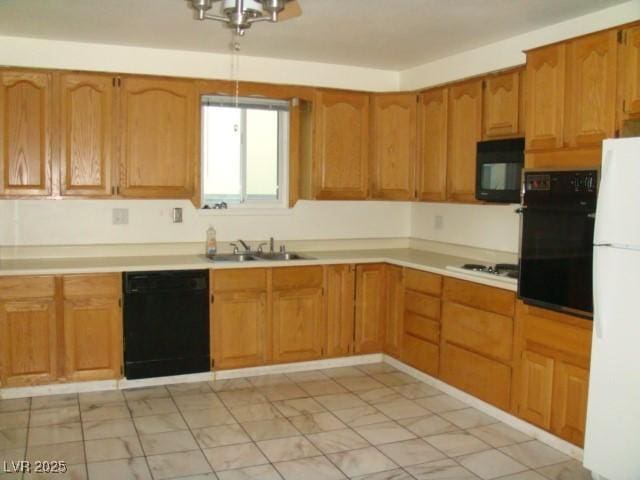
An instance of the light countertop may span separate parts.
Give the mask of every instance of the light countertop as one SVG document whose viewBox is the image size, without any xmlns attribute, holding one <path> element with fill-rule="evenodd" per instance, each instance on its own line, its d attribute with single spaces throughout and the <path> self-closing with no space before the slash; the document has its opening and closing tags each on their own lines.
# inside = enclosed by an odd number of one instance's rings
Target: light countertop
<svg viewBox="0 0 640 480">
<path fill-rule="evenodd" d="M 448 270 L 446 266 L 460 266 L 466 263 L 485 263 L 474 259 L 414 249 L 407 249 L 382 249 L 315 251 L 299 252 L 309 259 L 290 261 L 274 261 L 260 260 L 245 262 L 214 262 L 201 255 L 126 256 L 114 257 L 63 258 L 41 259 L 10 259 L 0 260 L 0 276 L 35 275 L 58 275 L 80 273 L 101 273 L 143 271 L 206 269 L 252 268 L 354 263 L 385 263 L 421 270 L 514 291 L 518 290 L 515 280 L 500 277 L 490 278 Z"/>
</svg>

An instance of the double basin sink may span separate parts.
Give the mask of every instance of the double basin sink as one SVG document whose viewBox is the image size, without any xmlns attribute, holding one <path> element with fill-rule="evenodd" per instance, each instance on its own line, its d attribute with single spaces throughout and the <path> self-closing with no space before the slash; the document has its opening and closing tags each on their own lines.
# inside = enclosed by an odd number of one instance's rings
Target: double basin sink
<svg viewBox="0 0 640 480">
<path fill-rule="evenodd" d="M 282 261 L 305 260 L 310 260 L 314 258 L 310 257 L 304 256 L 293 252 L 240 252 L 242 253 L 230 254 L 218 254 L 207 257 L 214 262 L 242 262 L 263 260 L 270 261 Z"/>
</svg>

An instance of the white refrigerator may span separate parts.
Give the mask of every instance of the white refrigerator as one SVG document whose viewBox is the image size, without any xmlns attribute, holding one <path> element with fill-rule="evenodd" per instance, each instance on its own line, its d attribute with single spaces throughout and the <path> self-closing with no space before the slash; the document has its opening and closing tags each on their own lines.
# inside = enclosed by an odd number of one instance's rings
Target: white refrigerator
<svg viewBox="0 0 640 480">
<path fill-rule="evenodd" d="M 594 479 L 623 480 L 640 480 L 640 137 L 604 141 L 602 169 L 595 224 L 593 269 L 594 303 L 594 330 L 592 346 L 584 456 L 584 466 L 590 470 Z"/>
</svg>

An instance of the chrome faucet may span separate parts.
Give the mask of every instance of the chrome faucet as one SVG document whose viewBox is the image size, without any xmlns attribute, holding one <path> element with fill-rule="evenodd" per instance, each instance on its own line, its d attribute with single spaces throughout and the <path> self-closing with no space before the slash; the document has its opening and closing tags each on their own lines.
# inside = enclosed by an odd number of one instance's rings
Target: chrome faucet
<svg viewBox="0 0 640 480">
<path fill-rule="evenodd" d="M 274 251 L 274 237 L 270 237 L 269 241 L 269 245 L 270 251 L 272 254 Z"/>
<path fill-rule="evenodd" d="M 238 239 L 238 241 L 247 252 L 251 251 L 251 249 L 249 245 L 241 239 Z"/>
</svg>

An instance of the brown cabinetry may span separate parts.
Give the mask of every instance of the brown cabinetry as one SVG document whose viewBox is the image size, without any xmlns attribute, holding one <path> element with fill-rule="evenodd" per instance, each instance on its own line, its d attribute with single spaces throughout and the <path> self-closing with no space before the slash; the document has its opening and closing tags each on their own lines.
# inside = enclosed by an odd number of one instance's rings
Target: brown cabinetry
<svg viewBox="0 0 640 480">
<path fill-rule="evenodd" d="M 439 372 L 439 357 L 441 302 L 442 276 L 407 268 L 404 275 L 404 294 L 403 341 L 402 360 L 412 366 L 428 374 L 437 376 Z"/>
<path fill-rule="evenodd" d="M 482 128 L 482 80 L 479 79 L 452 85 L 449 89 L 448 122 L 447 193 L 448 199 L 456 201 L 475 202 L 476 162 L 476 143 L 481 140 Z"/>
<path fill-rule="evenodd" d="M 112 194 L 112 181 L 114 173 L 114 141 L 116 128 L 114 112 L 115 92 L 113 76 L 94 74 L 71 73 L 60 75 L 60 166 L 60 194 L 67 196 L 107 196 Z"/>
<path fill-rule="evenodd" d="M 483 139 L 503 138 L 524 135 L 524 96 L 522 90 L 524 74 L 524 70 L 518 69 L 487 76 L 483 82 Z"/>
<path fill-rule="evenodd" d="M 212 356 L 216 369 L 238 368 L 266 364 L 268 359 L 267 328 L 269 315 L 268 304 L 267 269 L 230 269 L 226 270 L 211 271 L 210 282 L 213 302 L 210 312 L 210 325 Z"/>
<path fill-rule="evenodd" d="M 194 83 L 188 80 L 135 77 L 124 77 L 121 82 L 120 93 L 120 182 L 119 192 L 122 196 L 149 198 L 191 198 L 194 191 L 194 173 L 199 160 L 196 156 L 196 143 L 200 135 L 196 122 L 197 98 Z"/>
<path fill-rule="evenodd" d="M 324 281 L 323 267 L 285 267 L 272 270 L 273 284 L 273 362 L 291 362 L 309 360 L 320 358 L 324 354 L 325 325 L 323 285 Z"/>
<path fill-rule="evenodd" d="M 447 114 L 448 104 L 448 88 L 437 88 L 423 93 L 419 96 L 418 111 L 418 150 L 417 173 L 417 199 L 425 201 L 441 201 L 446 200 L 447 192 L 447 144 L 448 118 Z"/>
<path fill-rule="evenodd" d="M 397 358 L 402 358 L 403 339 L 404 289 L 404 279 L 403 268 L 398 266 L 386 265 L 386 321 L 384 327 L 384 339 L 383 352 Z"/>
<path fill-rule="evenodd" d="M 591 338 L 591 322 L 567 315 L 534 307 L 518 302 L 516 313 L 516 365 L 514 380 L 514 388 L 517 393 L 516 413 L 522 418 L 563 438 L 579 446 L 583 444 L 585 430 Z"/>
<path fill-rule="evenodd" d="M 343 91 L 317 90 L 314 100 L 314 129 L 312 169 L 313 197 L 317 199 L 365 199 L 368 195 L 369 135 L 369 95 L 364 93 Z"/>
<path fill-rule="evenodd" d="M 371 114 L 372 134 L 371 171 L 371 193 L 373 198 L 393 200 L 409 200 L 415 198 L 416 143 L 417 125 L 417 98 L 415 94 L 380 94 L 372 96 L 372 110 Z"/>
<path fill-rule="evenodd" d="M 19 70 L 0 70 L 0 195 L 21 196 L 44 196 L 52 194 L 52 159 L 53 109 L 52 105 L 53 77 L 51 73 Z"/>
<path fill-rule="evenodd" d="M 443 380 L 505 410 L 510 410 L 511 399 L 513 332 L 513 319 L 515 303 L 514 292 L 445 277 L 443 292 L 442 317 L 442 336 L 440 358 L 440 375 Z"/>
<path fill-rule="evenodd" d="M 386 314 L 386 270 L 384 264 L 368 264 L 356 266 L 356 298 L 355 321 L 355 353 L 380 353 L 383 349 L 384 337 L 384 322 Z"/>
<path fill-rule="evenodd" d="M 343 264 L 345 265 L 326 265 L 326 297 L 327 319 L 327 355 L 332 357 L 348 355 L 354 351 L 354 323 L 355 301 L 355 265 Z"/>
<path fill-rule="evenodd" d="M 0 332 L 1 372 L 0 379 L 3 386 L 20 386 L 54 382 L 57 378 L 57 326 L 55 284 L 55 278 L 51 276 L 42 277 L 6 277 L 0 279 Z"/>
<path fill-rule="evenodd" d="M 621 82 L 621 87 L 623 98 L 623 115 L 636 118 L 640 115 L 640 25 L 623 30 L 620 35 L 622 42 L 622 49 L 620 59 L 622 81 Z"/>
<path fill-rule="evenodd" d="M 121 377 L 123 350 L 121 301 L 121 274 L 105 274 L 103 275 L 69 275 L 63 277 L 64 325 L 64 372 L 67 379 L 72 381 L 114 379 Z"/>
</svg>

